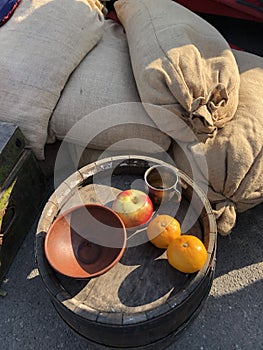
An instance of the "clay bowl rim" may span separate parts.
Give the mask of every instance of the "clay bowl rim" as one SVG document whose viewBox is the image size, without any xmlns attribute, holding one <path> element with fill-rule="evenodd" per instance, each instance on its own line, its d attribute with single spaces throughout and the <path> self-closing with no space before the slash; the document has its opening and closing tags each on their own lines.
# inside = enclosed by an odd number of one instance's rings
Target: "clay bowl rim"
<svg viewBox="0 0 263 350">
<path fill-rule="evenodd" d="M 78 279 L 87 279 L 99 276 L 105 273 L 115 266 L 120 260 L 124 254 L 127 244 L 127 229 L 125 226 L 123 221 L 116 212 L 112 209 L 104 205 L 100 204 L 92 203 L 82 204 L 70 208 L 59 214 L 52 223 L 46 233 L 44 243 L 44 250 L 45 256 L 52 268 L 61 274 L 68 277 Z M 79 209 L 84 208 L 92 207 L 105 210 L 111 213 L 120 223 L 122 227 L 123 237 L 123 242 L 122 247 L 119 248 L 120 250 L 116 258 L 112 262 L 102 269 L 94 273 L 89 273 L 87 272 L 82 274 L 81 276 L 67 273 L 58 268 L 53 264 L 49 251 L 47 247 L 52 231 L 57 222 L 61 220 L 67 215 Z"/>
</svg>

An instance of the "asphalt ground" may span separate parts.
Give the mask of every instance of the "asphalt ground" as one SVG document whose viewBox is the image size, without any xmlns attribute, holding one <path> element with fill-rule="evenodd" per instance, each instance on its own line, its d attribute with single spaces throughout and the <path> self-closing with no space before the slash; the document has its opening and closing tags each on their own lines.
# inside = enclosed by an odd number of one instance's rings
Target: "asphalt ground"
<svg viewBox="0 0 263 350">
<path fill-rule="evenodd" d="M 218 236 L 217 258 L 215 276 L 210 293 L 199 315 L 175 342 L 167 349 L 172 350 L 201 350 L 208 349 L 214 350 L 225 349 L 259 350 L 263 349 L 263 306 L 262 302 L 263 282 L 263 204 L 239 215 L 234 229 L 230 236 L 224 237 Z M 23 243 L 1 287 L 8 293 L 5 297 L 0 297 L 0 350 L 61 349 L 67 350 L 78 349 L 92 350 L 86 339 L 81 337 L 68 327 L 64 320 L 58 315 L 50 301 L 49 296 L 38 273 L 34 255 L 34 244 L 35 224 Z"/>
</svg>

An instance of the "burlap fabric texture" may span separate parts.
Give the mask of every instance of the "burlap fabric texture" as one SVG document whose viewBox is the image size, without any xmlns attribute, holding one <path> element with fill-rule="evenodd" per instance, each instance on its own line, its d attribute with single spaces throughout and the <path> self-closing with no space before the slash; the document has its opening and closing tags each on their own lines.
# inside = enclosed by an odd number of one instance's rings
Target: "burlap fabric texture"
<svg viewBox="0 0 263 350">
<path fill-rule="evenodd" d="M 12 17 L 5 25 L 1 27 L 0 34 L 1 51 L 0 58 L 0 121 L 10 122 L 19 126 L 38 159 L 44 159 L 44 146 L 48 137 L 48 125 L 50 117 L 64 87 L 71 73 L 79 64 L 84 57 L 98 42 L 101 38 L 104 19 L 102 11 L 102 4 L 96 0 L 58 0 L 54 1 L 48 0 L 24 0 L 19 6 Z"/>
<path fill-rule="evenodd" d="M 198 180 L 202 187 L 208 182 L 208 197 L 213 207 L 217 220 L 218 230 L 222 235 L 226 235 L 230 233 L 236 222 L 236 218 L 237 212 L 242 212 L 255 206 L 263 201 L 263 116 L 262 112 L 263 100 L 263 58 L 252 54 L 233 50 L 235 56 L 238 64 L 241 80 L 239 94 L 239 102 L 237 110 L 232 120 L 230 121 L 211 138 L 205 142 L 197 144 L 193 142 L 182 146 L 174 142 L 173 151 L 174 159 L 180 168 L 191 176 L 193 167 L 198 169 Z M 197 163 L 200 156 L 200 152 L 205 156 L 207 164 L 208 173 L 206 178 L 202 167 Z"/>
<path fill-rule="evenodd" d="M 104 150 L 110 147 L 112 151 L 123 150 L 129 153 L 138 150 L 151 153 L 156 152 L 155 144 L 165 151 L 169 148 L 171 141 L 170 137 L 157 128 L 140 103 L 140 99 L 136 86 L 130 62 L 129 50 L 125 33 L 121 25 L 116 23 L 112 20 L 105 20 L 102 38 L 98 44 L 82 61 L 72 74 L 55 109 L 50 122 L 50 128 L 59 140 L 66 138 L 73 145 L 99 150 Z M 69 133 L 73 126 L 74 130 Z"/>
<path fill-rule="evenodd" d="M 235 59 L 228 44 L 221 34 L 212 26 L 194 13 L 175 2 L 168 0 L 157 1 L 147 0 L 120 0 L 114 3 L 117 14 L 126 31 L 133 70 L 139 93 L 142 101 L 162 106 L 188 122 L 200 140 L 212 135 L 219 128 L 223 127 L 233 116 L 236 110 L 238 102 L 239 75 Z"/>
</svg>

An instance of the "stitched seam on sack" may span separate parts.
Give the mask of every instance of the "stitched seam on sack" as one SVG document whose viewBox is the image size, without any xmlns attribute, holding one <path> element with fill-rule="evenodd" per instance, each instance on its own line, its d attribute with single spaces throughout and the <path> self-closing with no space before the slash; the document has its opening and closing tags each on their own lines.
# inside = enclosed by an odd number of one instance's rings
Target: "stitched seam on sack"
<svg viewBox="0 0 263 350">
<path fill-rule="evenodd" d="M 154 25 L 153 20 L 153 19 L 149 10 L 149 9 L 145 3 L 143 3 L 143 4 L 147 11 L 154 31 L 154 35 L 158 44 L 159 47 L 163 53 L 166 58 L 169 62 L 172 68 L 178 75 L 179 76 L 181 75 L 176 67 L 169 57 L 166 53 L 161 45 L 157 35 L 157 31 Z M 183 83 L 188 92 L 189 90 L 189 88 L 187 84 L 186 84 L 184 79 L 183 78 Z M 186 25 L 193 30 L 195 29 L 188 24 Z M 198 49 L 202 58 L 202 51 L 199 50 L 201 49 Z M 210 37 L 211 37 L 211 35 L 207 36 Z"/>
<path fill-rule="evenodd" d="M 26 34 L 26 37 L 30 39 L 30 38 L 35 39 L 42 39 L 42 41 L 45 45 L 46 43 L 48 44 L 52 43 L 53 44 L 62 44 L 62 47 L 66 49 L 67 52 L 74 52 L 75 56 L 83 56 L 83 50 L 80 46 L 80 48 L 78 51 L 74 43 L 73 42 L 74 46 L 70 45 L 72 44 L 67 44 L 64 42 L 60 40 L 53 38 L 47 37 L 44 35 L 41 36 L 41 35 L 36 36 L 36 33 L 30 34 L 25 31 L 20 31 L 20 34 Z M 92 48 L 97 44 L 98 34 L 96 34 L 96 35 L 91 41 L 91 48 Z M 13 29 L 9 29 L 10 32 L 14 32 L 17 30 Z M 91 51 L 91 49 L 88 50 Z"/>
<path fill-rule="evenodd" d="M 170 63 L 170 66 L 171 64 L 173 70 L 177 72 L 178 75 L 180 75 L 176 67 L 167 55 L 160 43 L 160 42 L 157 35 L 157 31 L 154 25 L 153 20 L 153 19 L 149 10 L 149 9 L 145 3 L 143 3 L 143 4 L 147 11 L 150 19 L 151 20 L 151 24 L 153 28 L 155 37 L 159 47 L 163 53 L 164 55 Z M 189 92 L 189 88 L 185 82 L 184 78 L 183 80 L 183 83 L 184 85 L 187 89 Z M 196 31 L 197 30 L 188 24 L 186 25 L 194 31 Z M 198 50 L 200 53 L 201 57 L 203 57 L 203 54 L 199 47 Z M 229 94 L 236 89 L 234 87 L 229 91 Z M 207 35 L 207 37 L 211 37 L 211 35 Z M 202 36 L 205 37 L 205 34 L 204 36 L 202 32 Z M 224 37 L 223 39 L 225 40 Z M 216 35 L 215 36 L 216 38 Z"/>
<path fill-rule="evenodd" d="M 55 93 L 43 88 L 39 87 L 38 86 L 25 83 L 22 81 L 14 80 L 9 78 L 8 80 L 11 82 L 13 82 L 15 84 L 19 83 L 19 84 L 37 89 L 41 91 L 43 91 L 49 94 L 54 96 L 59 97 L 59 94 Z"/>
<path fill-rule="evenodd" d="M 157 36 L 157 31 L 154 25 L 153 20 L 153 19 L 150 12 L 148 7 L 147 7 L 145 3 L 143 3 L 144 7 L 145 7 L 151 21 L 151 24 L 153 28 L 154 33 L 156 40 L 157 43 L 160 49 L 163 53 L 166 58 L 169 62 L 173 70 L 176 71 L 176 72 L 178 76 L 181 75 L 178 70 L 173 63 L 169 57 L 166 53 L 161 45 L 159 40 Z M 189 91 L 189 89 L 183 78 L 183 83 L 186 89 Z"/>
</svg>

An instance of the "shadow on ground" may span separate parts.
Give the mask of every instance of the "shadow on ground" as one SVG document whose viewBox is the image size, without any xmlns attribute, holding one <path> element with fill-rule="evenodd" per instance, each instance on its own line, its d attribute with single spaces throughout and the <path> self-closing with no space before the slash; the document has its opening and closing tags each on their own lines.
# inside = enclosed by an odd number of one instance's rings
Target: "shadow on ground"
<svg viewBox="0 0 263 350">
<path fill-rule="evenodd" d="M 202 310 L 197 318 L 175 343 L 168 348 L 170 350 L 209 349 L 231 349 L 258 350 L 263 348 L 263 338 L 262 327 L 263 321 L 262 298 L 263 276 L 263 245 L 262 241 L 263 225 L 263 204 L 262 204 L 238 216 L 237 224 L 231 235 L 227 237 L 218 236 L 217 263 L 215 277 L 210 294 Z M 0 299 L 0 310 L 1 348 L 6 350 L 57 349 L 71 350 L 75 348 L 80 349 L 91 349 L 86 340 L 73 332 L 58 315 L 51 303 L 37 270 L 34 255 L 34 227 L 26 238 L 4 282 L 3 287 L 8 293 L 6 297 Z"/>
</svg>

